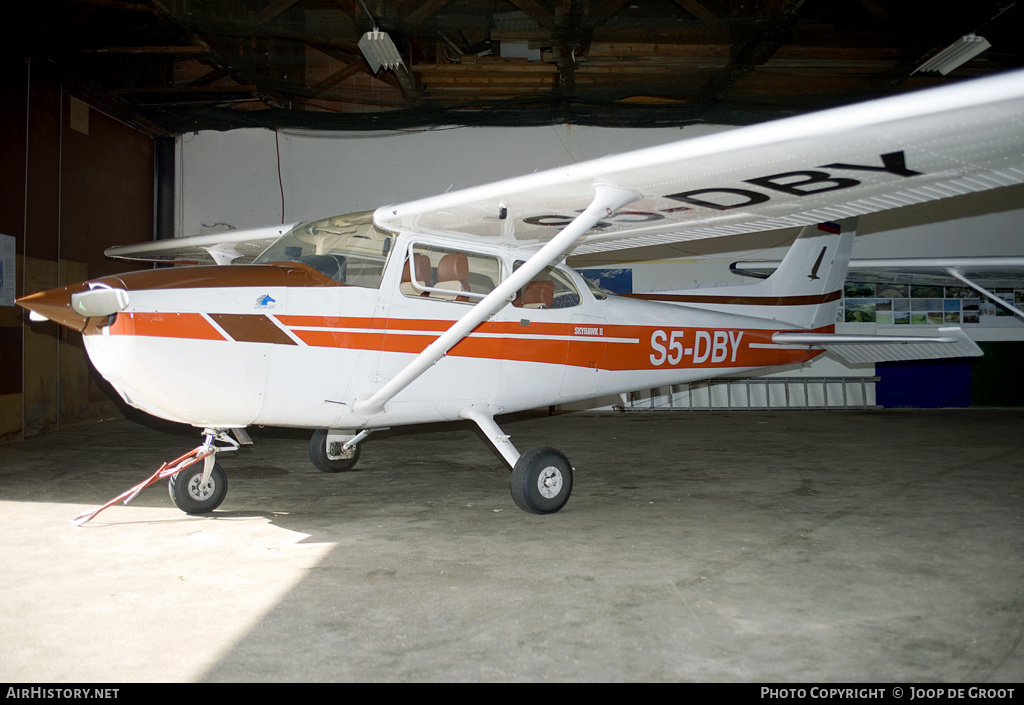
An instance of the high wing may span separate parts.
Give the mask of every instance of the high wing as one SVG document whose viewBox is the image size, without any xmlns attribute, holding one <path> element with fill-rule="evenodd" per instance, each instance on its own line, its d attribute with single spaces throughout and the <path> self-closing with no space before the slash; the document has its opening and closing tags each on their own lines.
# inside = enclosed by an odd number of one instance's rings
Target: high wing
<svg viewBox="0 0 1024 705">
<path fill-rule="evenodd" d="M 576 242 L 576 254 L 791 227 L 839 219 L 1024 182 L 1024 70 L 977 80 L 737 129 L 581 163 L 376 210 L 375 221 L 382 227 L 434 234 L 457 234 L 539 246 L 594 201 L 594 184 L 605 183 L 638 195 L 624 210 L 608 214 Z"/>
<path fill-rule="evenodd" d="M 105 255 L 112 258 L 135 261 L 186 264 L 249 264 L 284 234 L 293 228 L 294 224 L 232 231 L 181 238 L 176 238 L 137 244 L 111 247 L 105 250 Z"/>
</svg>

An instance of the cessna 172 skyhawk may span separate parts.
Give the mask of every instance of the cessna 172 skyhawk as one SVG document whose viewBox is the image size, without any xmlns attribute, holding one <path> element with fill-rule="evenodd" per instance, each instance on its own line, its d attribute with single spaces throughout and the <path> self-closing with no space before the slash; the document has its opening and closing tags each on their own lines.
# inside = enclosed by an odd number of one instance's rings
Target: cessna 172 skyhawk
<svg viewBox="0 0 1024 705">
<path fill-rule="evenodd" d="M 226 478 L 214 455 L 248 441 L 244 429 L 252 424 L 316 429 L 310 446 L 313 463 L 327 473 L 352 468 L 367 434 L 391 426 L 443 420 L 472 419 L 512 468 L 512 498 L 527 512 L 548 513 L 561 509 L 572 491 L 572 465 L 561 452 L 547 447 L 519 452 L 493 419 L 497 414 L 811 360 L 828 348 L 863 361 L 981 354 L 960 329 L 940 329 L 935 337 L 836 336 L 833 331 L 857 215 L 1024 182 L 1024 73 L 1019 72 L 719 133 L 555 169 L 359 214 L 269 229 L 112 248 L 111 256 L 175 260 L 203 255 L 227 266 L 160 269 L 111 276 L 24 297 L 17 302 L 34 314 L 81 331 L 92 362 L 129 404 L 159 417 L 204 428 L 204 443 L 115 500 L 129 500 L 146 485 L 168 476 L 175 505 L 192 514 L 212 511 L 225 498 Z M 758 284 L 668 293 L 661 301 L 606 295 L 564 265 L 565 255 L 791 227 L 804 227 L 775 274 Z"/>
</svg>

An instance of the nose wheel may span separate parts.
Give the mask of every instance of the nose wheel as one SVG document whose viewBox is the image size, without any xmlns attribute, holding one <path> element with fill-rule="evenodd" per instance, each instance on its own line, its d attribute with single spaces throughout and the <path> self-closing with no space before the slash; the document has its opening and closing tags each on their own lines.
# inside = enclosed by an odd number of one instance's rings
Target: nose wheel
<svg viewBox="0 0 1024 705">
<path fill-rule="evenodd" d="M 535 514 L 547 514 L 559 511 L 567 502 L 571 494 L 573 481 L 573 469 L 566 456 L 558 450 L 551 448 L 533 448 L 522 453 L 513 470 L 511 480 L 511 492 L 514 502 L 524 511 Z"/>
<path fill-rule="evenodd" d="M 227 477 L 220 465 L 215 463 L 207 482 L 203 482 L 204 467 L 202 463 L 197 463 L 171 476 L 168 486 L 169 494 L 176 507 L 189 514 L 201 514 L 211 512 L 219 506 L 225 498 L 227 490 Z"/>
<path fill-rule="evenodd" d="M 238 450 L 241 445 L 249 445 L 253 442 L 243 428 L 204 430 L 204 443 L 173 461 L 166 462 L 146 480 L 130 488 L 97 509 L 79 515 L 71 522 L 79 527 L 119 501 L 127 504 L 143 490 L 161 479 L 169 478 L 169 492 L 174 505 L 189 514 L 199 514 L 211 512 L 219 506 L 226 496 L 227 488 L 227 478 L 221 467 L 213 459 L 218 452 Z M 210 472 L 206 475 L 207 467 Z"/>
</svg>

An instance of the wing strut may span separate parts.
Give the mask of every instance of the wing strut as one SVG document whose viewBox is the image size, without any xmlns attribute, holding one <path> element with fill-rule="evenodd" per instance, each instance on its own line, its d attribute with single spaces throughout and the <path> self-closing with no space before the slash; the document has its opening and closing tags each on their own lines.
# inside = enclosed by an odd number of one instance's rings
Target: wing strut
<svg viewBox="0 0 1024 705">
<path fill-rule="evenodd" d="M 1024 311 L 1001 298 L 997 295 L 972 281 L 955 268 L 947 268 L 945 272 L 972 288 L 981 293 L 998 305 L 1002 306 L 1024 320 Z"/>
<path fill-rule="evenodd" d="M 510 301 L 517 290 L 523 287 L 543 269 L 559 259 L 578 239 L 598 223 L 600 219 L 609 215 L 619 208 L 639 198 L 639 194 L 627 189 L 604 183 L 596 183 L 594 199 L 586 209 L 507 278 L 425 349 L 410 363 L 370 397 L 358 400 L 353 404 L 353 412 L 357 417 L 368 418 L 381 414 L 390 400 L 432 366 L 469 333 Z"/>
</svg>

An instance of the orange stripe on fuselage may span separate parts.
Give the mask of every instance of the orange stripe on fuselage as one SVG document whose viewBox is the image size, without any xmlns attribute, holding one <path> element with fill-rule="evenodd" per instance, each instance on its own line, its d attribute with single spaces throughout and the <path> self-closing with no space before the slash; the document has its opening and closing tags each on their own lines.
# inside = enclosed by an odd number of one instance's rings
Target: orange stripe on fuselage
<svg viewBox="0 0 1024 705">
<path fill-rule="evenodd" d="M 645 325 L 550 323 L 531 321 L 528 326 L 519 321 L 500 322 L 486 321 L 451 349 L 449 356 L 569 365 L 617 371 L 686 368 L 713 369 L 768 366 L 806 361 L 822 353 L 818 350 L 790 349 L 772 344 L 774 330 L 676 327 Z M 415 354 L 421 351 L 455 322 L 450 320 L 280 315 L 275 318 L 307 346 Z M 110 330 L 110 335 L 139 335 L 217 340 L 226 340 L 199 314 L 135 314 L 121 314 Z M 835 326 L 827 326 L 813 332 L 832 332 Z M 750 347 L 751 343 L 765 347 Z"/>
</svg>

